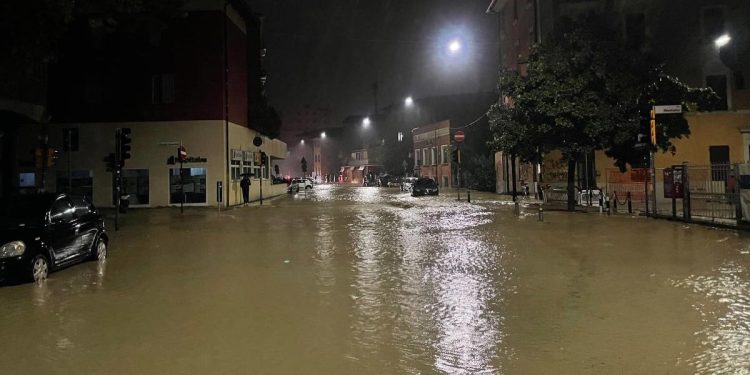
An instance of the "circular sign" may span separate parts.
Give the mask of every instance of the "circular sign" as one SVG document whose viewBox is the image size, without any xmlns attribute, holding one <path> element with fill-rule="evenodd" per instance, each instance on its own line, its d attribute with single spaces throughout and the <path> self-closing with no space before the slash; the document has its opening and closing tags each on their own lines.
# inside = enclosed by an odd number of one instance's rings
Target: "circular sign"
<svg viewBox="0 0 750 375">
<path fill-rule="evenodd" d="M 260 147 L 261 146 L 263 142 L 261 137 L 257 136 L 253 139 L 253 143 L 256 147 Z"/>
<path fill-rule="evenodd" d="M 457 131 L 456 131 L 454 135 L 454 139 L 457 143 L 461 143 L 464 141 L 465 137 L 465 135 L 463 131 L 459 130 Z"/>
</svg>

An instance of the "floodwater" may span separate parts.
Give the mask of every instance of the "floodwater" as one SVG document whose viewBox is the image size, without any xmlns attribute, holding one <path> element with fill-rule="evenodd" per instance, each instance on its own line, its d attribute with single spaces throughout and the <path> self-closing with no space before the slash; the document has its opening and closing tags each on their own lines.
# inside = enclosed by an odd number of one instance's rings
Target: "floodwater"
<svg viewBox="0 0 750 375">
<path fill-rule="evenodd" d="M 519 218 L 499 196 L 474 194 L 472 204 L 456 201 L 453 195 L 413 198 L 394 189 L 317 187 L 313 193 L 278 198 L 263 205 L 229 210 L 190 209 L 182 216 L 173 208 L 129 212 L 120 232 L 113 233 L 107 263 L 86 263 L 55 273 L 42 285 L 31 284 L 0 288 L 0 373 L 45 374 L 664 374 L 750 374 L 750 235 L 665 221 L 587 213 L 547 212 L 542 223 L 530 209 Z"/>
</svg>

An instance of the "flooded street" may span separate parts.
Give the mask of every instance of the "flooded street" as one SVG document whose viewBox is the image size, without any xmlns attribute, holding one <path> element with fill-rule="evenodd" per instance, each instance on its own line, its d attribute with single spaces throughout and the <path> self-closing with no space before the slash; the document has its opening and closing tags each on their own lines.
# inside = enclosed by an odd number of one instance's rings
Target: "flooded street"
<svg viewBox="0 0 750 375">
<path fill-rule="evenodd" d="M 90 262 L 52 274 L 44 285 L 27 284 L 0 288 L 0 369 L 6 374 L 483 374 L 750 374 L 750 235 L 666 221 L 585 213 L 547 212 L 542 223 L 531 210 L 519 218 L 500 195 L 472 195 L 473 203 L 457 202 L 453 194 L 416 198 L 392 189 L 316 186 L 313 193 L 282 197 L 257 206 L 228 210 L 188 209 L 182 217 L 175 209 L 135 210 L 127 215 L 119 232 L 111 231 L 110 255 L 105 264 Z"/>
</svg>

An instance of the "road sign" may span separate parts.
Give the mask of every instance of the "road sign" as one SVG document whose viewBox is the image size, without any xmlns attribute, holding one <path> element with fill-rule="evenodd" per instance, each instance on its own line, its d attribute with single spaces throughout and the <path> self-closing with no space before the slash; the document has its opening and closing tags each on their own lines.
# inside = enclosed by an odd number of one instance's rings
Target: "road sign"
<svg viewBox="0 0 750 375">
<path fill-rule="evenodd" d="M 655 106 L 654 109 L 656 114 L 677 114 L 682 113 L 682 106 L 680 105 L 662 105 L 658 106 Z"/>
<path fill-rule="evenodd" d="M 465 137 L 465 135 L 463 131 L 459 130 L 457 131 L 456 131 L 454 135 L 454 139 L 457 143 L 461 143 L 464 141 Z"/>
<path fill-rule="evenodd" d="M 254 136 L 253 142 L 254 146 L 259 147 L 262 145 L 263 141 L 261 137 L 257 136 L 255 138 Z"/>
</svg>

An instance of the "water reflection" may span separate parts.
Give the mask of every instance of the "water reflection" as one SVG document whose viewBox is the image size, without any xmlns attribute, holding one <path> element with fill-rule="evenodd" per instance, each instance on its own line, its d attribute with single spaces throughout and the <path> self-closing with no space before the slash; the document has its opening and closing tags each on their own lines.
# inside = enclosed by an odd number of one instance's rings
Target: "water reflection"
<svg viewBox="0 0 750 375">
<path fill-rule="evenodd" d="M 747 280 L 747 268 L 734 262 L 727 262 L 718 269 L 717 276 L 693 276 L 685 280 L 674 283 L 675 285 L 690 288 L 697 294 L 706 296 L 714 300 L 714 304 L 699 303 L 694 305 L 696 309 L 704 318 L 707 327 L 695 333 L 700 339 L 700 345 L 707 348 L 693 357 L 688 361 L 701 373 L 712 374 L 750 374 L 750 284 Z"/>
</svg>

